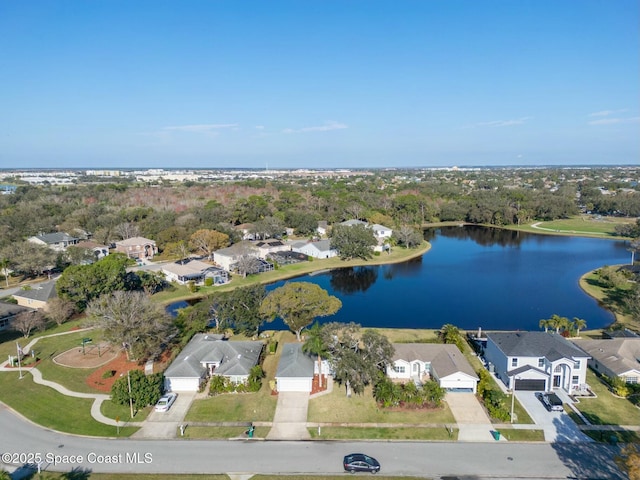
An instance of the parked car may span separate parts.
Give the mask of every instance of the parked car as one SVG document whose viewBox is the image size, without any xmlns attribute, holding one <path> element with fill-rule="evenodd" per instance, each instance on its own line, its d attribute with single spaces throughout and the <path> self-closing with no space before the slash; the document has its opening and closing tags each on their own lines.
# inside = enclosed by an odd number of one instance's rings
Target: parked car
<svg viewBox="0 0 640 480">
<path fill-rule="evenodd" d="M 564 411 L 563 402 L 555 393 L 551 392 L 544 393 L 540 392 L 536 392 L 536 397 L 540 399 L 540 400 L 548 411 Z"/>
<path fill-rule="evenodd" d="M 165 412 L 169 410 L 175 401 L 177 397 L 177 393 L 169 393 L 162 396 L 158 401 L 155 406 L 155 412 Z"/>
<path fill-rule="evenodd" d="M 380 463 L 374 458 L 361 453 L 353 453 L 345 456 L 343 462 L 344 470 L 351 473 L 360 472 L 369 472 L 374 474 L 381 470 Z"/>
</svg>

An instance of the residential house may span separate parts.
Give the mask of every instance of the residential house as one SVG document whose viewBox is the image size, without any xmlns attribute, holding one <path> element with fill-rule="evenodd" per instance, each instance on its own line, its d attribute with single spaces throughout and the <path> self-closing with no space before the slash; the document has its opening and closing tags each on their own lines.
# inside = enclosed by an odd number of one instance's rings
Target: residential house
<svg viewBox="0 0 640 480">
<path fill-rule="evenodd" d="M 255 240 L 256 238 L 255 232 L 255 228 L 254 224 L 250 223 L 244 223 L 235 226 L 232 228 L 240 234 L 242 240 Z"/>
<path fill-rule="evenodd" d="M 472 367 L 457 347 L 452 344 L 401 343 L 393 345 L 395 351 L 392 359 L 393 363 L 387 367 L 387 375 L 390 379 L 405 381 L 412 381 L 419 385 L 431 379 L 437 381 L 440 387 L 452 392 L 471 392 L 476 393 L 479 378 Z"/>
<path fill-rule="evenodd" d="M 257 251 L 258 258 L 266 259 L 270 254 L 277 252 L 288 251 L 292 250 L 291 249 L 290 245 L 284 243 L 278 239 L 269 239 L 265 240 L 258 241 L 253 244 Z"/>
<path fill-rule="evenodd" d="M 23 312 L 34 311 L 30 308 L 24 307 L 25 306 L 17 305 L 12 303 L 0 302 L 0 331 L 6 330 L 10 329 L 11 325 L 16 316 Z"/>
<path fill-rule="evenodd" d="M 317 233 L 322 236 L 326 236 L 328 232 L 328 222 L 326 221 L 318 221 L 318 225 L 316 229 Z"/>
<path fill-rule="evenodd" d="M 371 229 L 378 244 L 373 247 L 374 251 L 380 252 L 388 248 L 388 242 L 392 235 L 393 230 L 389 228 L 379 224 L 370 224 L 366 222 L 356 219 L 351 219 L 338 224 L 345 226 L 363 225 L 367 228 Z"/>
<path fill-rule="evenodd" d="M 586 380 L 587 363 L 590 355 L 580 348 L 560 335 L 549 332 L 495 332 L 486 334 L 487 340 L 484 356 L 490 371 L 494 371 L 496 376 L 510 389 L 548 391 L 555 389 L 561 389 L 571 394 L 577 391 L 582 391 L 587 387 Z"/>
<path fill-rule="evenodd" d="M 240 242 L 225 248 L 220 249 L 213 252 L 213 261 L 218 265 L 228 272 L 235 271 L 235 265 L 241 257 L 248 255 L 258 258 L 258 253 L 256 248 L 248 242 Z"/>
<path fill-rule="evenodd" d="M 116 242 L 115 251 L 126 254 L 129 258 L 138 259 L 150 259 L 159 252 L 155 241 L 141 237 L 134 237 Z"/>
<path fill-rule="evenodd" d="M 79 242 L 78 238 L 69 235 L 63 232 L 54 232 L 52 233 L 42 234 L 30 237 L 27 240 L 33 243 L 46 246 L 56 251 L 65 251 L 70 246 L 75 245 Z"/>
<path fill-rule="evenodd" d="M 246 382 L 253 367 L 258 364 L 264 345 L 259 341 L 233 341 L 223 340 L 221 335 L 216 335 L 200 333 L 196 334 L 164 372 L 166 391 L 184 391 L 197 392 L 211 375 L 222 376 L 237 384 Z"/>
<path fill-rule="evenodd" d="M 92 251 L 96 259 L 99 260 L 109 255 L 109 247 L 89 240 L 84 240 L 86 241 L 81 241 L 76 244 L 77 247 L 86 249 Z"/>
<path fill-rule="evenodd" d="M 591 357 L 588 361 L 589 366 L 597 372 L 612 378 L 619 377 L 627 383 L 640 383 L 640 337 L 637 336 L 633 337 L 625 337 L 609 339 L 578 339 L 574 340 L 575 344 L 590 355 Z"/>
<path fill-rule="evenodd" d="M 313 357 L 303 352 L 301 343 L 287 343 L 283 345 L 281 355 L 275 376 L 276 384 L 276 388 L 278 392 L 305 392 L 310 393 L 312 390 L 312 385 L 314 374 L 314 361 Z"/>
<path fill-rule="evenodd" d="M 330 246 L 330 240 L 326 239 L 316 241 L 297 241 L 291 242 L 291 251 L 301 253 L 313 258 L 322 259 L 331 258 L 338 255 L 338 251 Z"/>
<path fill-rule="evenodd" d="M 35 284 L 22 289 L 13 294 L 12 297 L 17 301 L 18 305 L 35 309 L 43 310 L 47 310 L 48 301 L 53 298 L 57 297 L 57 294 L 55 286 L 55 280 L 51 280 Z"/>
<path fill-rule="evenodd" d="M 167 281 L 182 284 L 186 284 L 192 281 L 197 285 L 203 285 L 207 278 L 211 278 L 214 285 L 226 284 L 229 280 L 228 272 L 220 268 L 195 259 L 186 259 L 179 262 L 164 264 L 162 270 L 166 277 Z"/>
</svg>

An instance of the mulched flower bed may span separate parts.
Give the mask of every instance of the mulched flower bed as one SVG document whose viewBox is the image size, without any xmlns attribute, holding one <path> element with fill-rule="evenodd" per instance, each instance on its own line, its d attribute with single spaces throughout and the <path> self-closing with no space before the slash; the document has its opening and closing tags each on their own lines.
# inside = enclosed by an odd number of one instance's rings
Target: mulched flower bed
<svg viewBox="0 0 640 480">
<path fill-rule="evenodd" d="M 145 365 L 140 365 L 136 362 L 128 361 L 124 352 L 121 352 L 115 359 L 95 371 L 87 377 L 86 384 L 99 391 L 109 393 L 114 382 L 123 375 L 126 375 L 129 370 L 143 370 Z M 103 375 L 109 371 L 114 371 L 113 375 L 107 378 L 103 378 Z"/>
</svg>

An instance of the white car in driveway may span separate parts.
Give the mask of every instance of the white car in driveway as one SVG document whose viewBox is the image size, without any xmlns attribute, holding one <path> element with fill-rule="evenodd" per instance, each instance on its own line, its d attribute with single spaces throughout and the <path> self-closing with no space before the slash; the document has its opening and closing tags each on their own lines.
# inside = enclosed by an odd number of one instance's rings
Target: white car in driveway
<svg viewBox="0 0 640 480">
<path fill-rule="evenodd" d="M 158 401 L 155 406 L 155 412 L 165 412 L 169 410 L 175 401 L 177 397 L 177 393 L 169 393 L 162 396 Z"/>
</svg>

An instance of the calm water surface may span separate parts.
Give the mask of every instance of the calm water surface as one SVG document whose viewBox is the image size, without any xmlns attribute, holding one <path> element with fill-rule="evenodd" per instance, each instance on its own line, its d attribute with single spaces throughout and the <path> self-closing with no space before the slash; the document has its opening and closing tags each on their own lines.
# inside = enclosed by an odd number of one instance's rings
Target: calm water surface
<svg viewBox="0 0 640 480">
<path fill-rule="evenodd" d="M 449 227 L 426 232 L 425 236 L 432 244 L 431 250 L 419 258 L 401 264 L 340 269 L 321 274 L 303 276 L 290 281 L 306 281 L 315 283 L 341 299 L 344 307 L 335 315 L 319 321 L 356 322 L 366 327 L 437 328 L 448 322 L 465 329 L 506 329 L 539 330 L 538 321 L 556 314 L 571 318 L 576 317 L 586 319 L 588 328 L 601 328 L 613 322 L 615 317 L 580 289 L 578 281 L 582 274 L 604 265 L 625 264 L 631 259 L 624 242 L 599 239 L 546 236 L 479 227 Z M 280 329 L 286 328 L 279 319 L 264 327 Z M 281 286 L 283 281 L 269 286 L 268 291 Z"/>
</svg>

